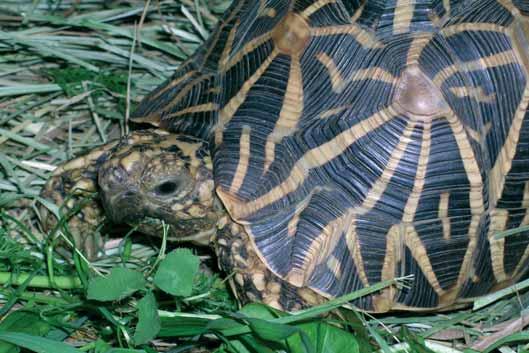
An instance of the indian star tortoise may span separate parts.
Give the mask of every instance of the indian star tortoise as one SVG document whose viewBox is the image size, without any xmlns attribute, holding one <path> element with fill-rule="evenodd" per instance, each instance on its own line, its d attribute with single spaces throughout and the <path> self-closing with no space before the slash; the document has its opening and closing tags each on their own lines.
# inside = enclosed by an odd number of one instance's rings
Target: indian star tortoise
<svg viewBox="0 0 529 353">
<path fill-rule="evenodd" d="M 288 311 L 310 306 L 384 280 L 413 275 L 410 286 L 389 288 L 352 303 L 369 311 L 451 309 L 528 277 L 529 232 L 498 238 L 496 233 L 529 224 L 529 0 L 236 0 L 227 11 L 208 41 L 162 85 L 144 99 L 133 115 L 133 121 L 155 125 L 156 129 L 135 132 L 58 167 L 42 194 L 61 205 L 72 190 L 99 191 L 99 197 L 69 222 L 77 235 L 97 226 L 105 214 L 116 223 L 137 224 L 144 233 L 159 233 L 162 221 L 171 225 L 171 236 L 214 245 L 221 269 L 234 274 L 232 282 L 241 302 L 260 301 Z M 77 244 L 88 249 L 97 245 L 90 237 L 78 235 Z M 78 195 L 65 205 L 73 208 Z"/>
</svg>

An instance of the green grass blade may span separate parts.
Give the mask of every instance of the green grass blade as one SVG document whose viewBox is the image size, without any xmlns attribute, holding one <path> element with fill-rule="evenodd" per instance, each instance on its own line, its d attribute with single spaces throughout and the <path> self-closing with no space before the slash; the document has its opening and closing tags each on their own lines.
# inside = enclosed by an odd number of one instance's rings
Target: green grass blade
<svg viewBox="0 0 529 353">
<path fill-rule="evenodd" d="M 0 341 L 4 341 L 29 350 L 40 353 L 82 353 L 82 351 L 74 348 L 64 343 L 55 341 L 41 337 L 37 336 L 30 335 L 22 333 L 8 332 L 0 332 Z"/>
</svg>

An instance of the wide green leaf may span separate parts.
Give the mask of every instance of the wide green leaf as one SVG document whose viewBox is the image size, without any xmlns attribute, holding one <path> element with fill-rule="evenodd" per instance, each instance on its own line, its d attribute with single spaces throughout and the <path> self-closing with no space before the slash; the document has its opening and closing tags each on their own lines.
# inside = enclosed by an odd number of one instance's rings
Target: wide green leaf
<svg viewBox="0 0 529 353">
<path fill-rule="evenodd" d="M 145 288 L 146 282 L 142 274 L 138 272 L 122 267 L 117 267 L 112 269 L 110 274 L 105 277 L 97 277 L 90 279 L 88 286 L 88 291 L 87 295 L 88 299 L 103 301 L 111 301 L 120 300 L 129 296 L 137 291 Z"/>
<path fill-rule="evenodd" d="M 193 287 L 193 281 L 198 271 L 200 262 L 197 256 L 196 256 L 188 249 L 180 248 L 182 249 L 177 249 L 168 254 L 164 260 L 162 260 L 154 278 L 154 282 L 159 288 L 165 292 L 175 296 L 186 297 L 191 295 Z"/>
<path fill-rule="evenodd" d="M 300 324 L 296 326 L 304 333 L 305 339 L 305 343 L 302 338 L 304 337 L 296 335 L 288 339 L 288 345 L 291 351 L 297 353 L 307 352 L 307 348 L 314 349 L 316 353 L 340 353 L 344 352 L 351 353 L 359 353 L 359 346 L 355 337 L 350 333 L 340 328 L 321 321 L 316 321 L 308 323 Z M 306 341 L 308 339 L 310 343 Z"/>
<path fill-rule="evenodd" d="M 155 338 L 160 330 L 160 319 L 158 315 L 156 300 L 152 292 L 148 292 L 138 303 L 138 322 L 134 336 L 134 340 L 135 344 L 144 344 Z"/>
</svg>

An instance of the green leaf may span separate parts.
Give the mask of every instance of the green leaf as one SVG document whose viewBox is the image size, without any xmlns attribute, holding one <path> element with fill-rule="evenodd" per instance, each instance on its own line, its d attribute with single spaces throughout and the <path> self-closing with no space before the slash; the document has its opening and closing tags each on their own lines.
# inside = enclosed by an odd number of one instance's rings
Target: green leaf
<svg viewBox="0 0 529 353">
<path fill-rule="evenodd" d="M 313 347 L 317 353 L 339 353 L 343 352 L 354 353 L 359 353 L 359 346 L 355 337 L 350 333 L 337 327 L 324 322 L 312 322 L 308 323 L 297 325 L 297 326 L 306 336 L 310 342 L 303 342 L 303 336 L 294 336 L 288 340 L 288 345 L 292 352 L 305 352 Z"/>
<path fill-rule="evenodd" d="M 70 346 L 64 343 L 55 341 L 41 337 L 27 334 L 23 333 L 7 332 L 0 332 L 0 341 L 4 341 L 27 349 L 35 352 L 42 353 L 81 353 L 83 352 Z"/>
<path fill-rule="evenodd" d="M 248 317 L 254 318 L 265 319 L 274 319 L 280 316 L 286 316 L 286 313 L 281 312 L 261 303 L 251 303 L 246 305 L 239 310 L 239 313 L 241 313 Z"/>
<path fill-rule="evenodd" d="M 207 330 L 208 324 L 212 321 L 209 319 L 194 317 L 182 317 L 178 316 L 176 317 L 161 317 L 161 328 L 158 337 L 186 337 L 199 335 L 205 333 Z"/>
<path fill-rule="evenodd" d="M 247 320 L 251 329 L 256 336 L 264 340 L 277 342 L 281 342 L 299 331 L 294 327 L 288 325 L 273 323 L 265 320 L 253 318 L 250 318 L 245 320 Z"/>
<path fill-rule="evenodd" d="M 97 353 L 107 353 L 111 348 L 110 344 L 109 344 L 101 339 L 97 339 L 97 340 L 95 343 L 94 352 Z"/>
<path fill-rule="evenodd" d="M 240 336 L 237 340 L 231 340 L 230 343 L 238 348 L 240 352 L 263 353 L 272 353 L 285 351 L 286 346 L 282 343 L 281 345 L 272 343 L 268 341 L 265 342 L 260 340 L 254 336 L 250 334 Z"/>
<path fill-rule="evenodd" d="M 207 329 L 213 331 L 220 331 L 232 328 L 236 328 L 240 327 L 244 325 L 232 319 L 225 318 L 221 318 L 212 321 L 207 325 Z"/>
<path fill-rule="evenodd" d="M 137 345 L 146 343 L 155 338 L 160 330 L 160 319 L 158 315 L 156 300 L 152 292 L 148 292 L 138 303 L 138 322 L 134 336 L 134 341 Z"/>
<path fill-rule="evenodd" d="M 40 318 L 38 314 L 29 311 L 19 310 L 11 313 L 0 323 L 0 332 L 6 332 L 6 331 L 30 334 L 41 336 L 45 335 L 51 330 L 51 326 Z M 4 342 L 0 342 L 0 353 L 14 353 L 19 352 L 20 349 L 14 344 Z"/>
<path fill-rule="evenodd" d="M 88 286 L 88 291 L 87 295 L 88 299 L 102 301 L 109 301 L 120 300 L 131 295 L 132 294 L 137 291 L 145 288 L 146 282 L 142 274 L 138 272 L 122 267 L 117 267 L 112 269 L 111 273 L 105 277 L 97 277 L 90 279 Z"/>
<path fill-rule="evenodd" d="M 160 265 L 154 277 L 154 283 L 163 291 L 172 295 L 184 297 L 191 295 L 193 287 L 193 280 L 198 271 L 199 265 L 199 258 L 193 254 L 190 249 L 177 249 L 168 254 L 165 259 L 161 261 Z"/>
</svg>

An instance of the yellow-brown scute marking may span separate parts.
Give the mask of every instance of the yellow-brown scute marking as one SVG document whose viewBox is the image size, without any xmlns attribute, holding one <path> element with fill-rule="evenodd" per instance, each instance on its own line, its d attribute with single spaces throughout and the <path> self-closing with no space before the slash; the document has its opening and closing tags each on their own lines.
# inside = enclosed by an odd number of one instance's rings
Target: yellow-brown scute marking
<svg viewBox="0 0 529 353">
<path fill-rule="evenodd" d="M 338 107 L 329 109 L 324 111 L 319 114 L 319 118 L 322 119 L 326 119 L 330 117 L 334 116 L 351 108 L 353 106 L 349 105 L 346 105 Z"/>
<path fill-rule="evenodd" d="M 414 38 L 407 55 L 407 61 L 406 59 L 407 66 L 417 65 L 423 51 L 426 46 L 428 45 L 432 38 L 432 34 L 421 34 Z"/>
<path fill-rule="evenodd" d="M 449 37 L 462 32 L 469 31 L 489 31 L 505 33 L 508 31 L 505 27 L 496 24 L 486 23 L 462 23 L 454 25 L 445 28 L 440 31 L 445 37 Z"/>
<path fill-rule="evenodd" d="M 450 195 L 447 191 L 443 193 L 441 193 L 438 211 L 438 217 L 442 220 L 443 238 L 446 240 L 450 240 L 451 236 L 451 223 L 448 217 L 449 199 Z"/>
<path fill-rule="evenodd" d="M 323 52 L 318 54 L 317 55 L 317 59 L 326 67 L 331 83 L 333 91 L 337 93 L 341 93 L 345 87 L 346 83 L 336 65 L 333 59 L 325 53 Z"/>
<path fill-rule="evenodd" d="M 300 15 L 293 13 L 289 13 L 285 17 L 272 31 L 272 37 L 274 44 L 279 51 L 284 54 L 301 54 L 307 45 L 310 38 L 310 28 L 307 22 Z"/>
<path fill-rule="evenodd" d="M 513 39 L 513 44 L 515 53 L 519 60 L 522 64 L 521 66 L 525 73 L 526 78 L 529 78 L 529 19 L 524 20 L 522 19 L 516 19 L 511 29 L 511 36 Z"/>
<path fill-rule="evenodd" d="M 175 113 L 169 115 L 167 118 L 172 118 L 179 117 L 184 115 L 189 114 L 204 112 L 209 112 L 214 111 L 218 109 L 218 105 L 213 103 L 205 103 L 207 104 L 203 104 L 189 107 L 181 110 Z"/>
<path fill-rule="evenodd" d="M 249 79 L 243 84 L 241 88 L 219 112 L 219 120 L 216 127 L 215 136 L 215 143 L 219 146 L 223 139 L 224 127 L 233 117 L 242 104 L 244 103 L 251 89 L 254 85 L 267 70 L 270 65 L 279 54 L 279 50 L 273 50 L 271 54 L 263 61 L 261 65 Z"/>
<path fill-rule="evenodd" d="M 495 93 L 487 94 L 483 88 L 484 87 L 450 87 L 449 89 L 452 94 L 459 98 L 470 97 L 481 103 L 492 103 L 495 101 L 496 97 Z"/>
<path fill-rule="evenodd" d="M 333 254 L 329 255 L 326 264 L 327 268 L 331 271 L 337 280 L 340 280 L 342 275 L 340 267 L 340 262 Z"/>
<path fill-rule="evenodd" d="M 356 227 L 356 220 L 353 215 L 349 221 L 351 223 L 345 225 L 347 228 L 345 235 L 346 242 L 350 256 L 352 257 L 357 272 L 363 285 L 367 287 L 369 283 L 365 269 L 364 260 L 362 256 L 361 247 L 357 234 Z"/>
<path fill-rule="evenodd" d="M 332 89 L 335 93 L 342 93 L 348 84 L 352 82 L 364 80 L 373 80 L 385 82 L 391 84 L 395 83 L 396 79 L 392 74 L 379 67 L 373 67 L 356 70 L 348 77 L 344 78 L 338 68 L 333 58 L 323 52 L 316 55 L 317 60 L 327 69 L 330 81 L 331 81 Z"/>
<path fill-rule="evenodd" d="M 495 239 L 494 237 L 496 233 L 506 230 L 509 216 L 509 211 L 501 209 L 497 209 L 492 211 L 490 216 L 491 218 L 488 235 L 488 239 L 490 244 L 490 254 L 494 275 L 498 283 L 506 280 L 507 276 L 504 265 L 505 247 L 505 238 Z"/>
<path fill-rule="evenodd" d="M 168 91 L 172 89 L 190 78 L 198 72 L 194 70 L 192 70 L 178 78 L 173 80 L 168 84 L 161 89 L 155 94 L 150 98 L 153 100 L 155 100 Z M 132 120 L 137 121 L 138 121 L 142 119 L 140 116 L 139 118 L 135 119 Z"/>
<path fill-rule="evenodd" d="M 529 181 L 526 181 L 524 186 L 524 190 L 522 202 L 522 208 L 528 209 L 527 213 L 528 211 L 529 213 Z M 528 220 L 529 222 L 529 219 Z"/>
<path fill-rule="evenodd" d="M 471 273 L 478 241 L 479 224 L 481 217 L 485 210 L 484 200 L 482 191 L 484 185 L 478 164 L 471 145 L 463 125 L 454 112 L 450 112 L 446 117 L 451 128 L 456 141 L 467 177 L 470 184 L 470 192 L 469 197 L 472 217 L 468 232 L 468 243 L 466 252 L 459 273 L 456 288 L 460 288 L 469 277 L 470 272 Z"/>
<path fill-rule="evenodd" d="M 404 234 L 404 240 L 407 247 L 418 264 L 429 283 L 437 294 L 440 296 L 444 294 L 445 292 L 440 285 L 434 271 L 427 252 L 426 248 L 421 240 L 414 227 L 407 227 Z"/>
<path fill-rule="evenodd" d="M 250 151 L 250 134 L 251 130 L 248 126 L 244 126 L 240 139 L 239 162 L 232 181 L 230 188 L 230 193 L 234 194 L 238 192 L 242 185 L 246 176 L 249 167 Z"/>
<path fill-rule="evenodd" d="M 292 56 L 289 79 L 278 121 L 274 127 L 273 131 L 267 139 L 265 149 L 265 156 L 264 175 L 275 158 L 275 144 L 285 137 L 291 135 L 295 130 L 301 118 L 304 104 L 303 96 L 303 82 L 301 66 L 298 54 Z"/>
<path fill-rule="evenodd" d="M 240 24 L 240 20 L 239 19 L 231 30 L 229 34 L 228 39 L 223 50 L 220 60 L 219 65 L 221 69 L 221 70 L 225 70 L 229 60 L 229 58 L 233 48 L 233 44 L 238 28 Z"/>
<path fill-rule="evenodd" d="M 221 66 L 224 71 L 228 71 L 231 68 L 237 64 L 247 55 L 271 39 L 271 32 L 267 32 L 251 40 L 244 45 L 244 47 L 236 52 L 231 59 L 226 62 L 226 64 Z"/>
<path fill-rule="evenodd" d="M 353 23 L 357 21 L 360 17 L 362 14 L 364 9 L 367 2 L 368 1 L 364 1 L 361 5 L 355 12 L 352 16 L 350 20 L 351 20 L 351 23 Z"/>
<path fill-rule="evenodd" d="M 416 1 L 414 0 L 397 0 L 394 14 L 395 18 L 393 32 L 395 34 L 399 34 L 409 32 L 411 23 L 413 18 L 413 14 L 415 9 L 415 5 Z"/>
<path fill-rule="evenodd" d="M 509 49 L 508 51 L 502 52 L 488 56 L 485 56 L 479 59 L 455 65 L 451 65 L 445 68 L 438 73 L 436 75 L 432 80 L 435 86 L 440 87 L 442 86 L 444 81 L 451 76 L 457 73 L 462 69 L 464 71 L 471 71 L 482 70 L 512 64 L 518 64 L 518 60 L 514 51 Z"/>
<path fill-rule="evenodd" d="M 165 112 L 172 111 L 170 110 L 183 100 L 181 99 L 185 97 L 192 91 L 194 87 L 199 85 L 203 82 L 212 78 L 212 74 L 205 74 L 193 80 L 188 84 L 182 87 L 180 91 L 172 98 L 170 102 L 163 106 Z M 148 121 L 152 123 L 154 121 L 159 120 L 162 112 L 158 111 L 151 114 L 152 116 L 145 117 Z"/>
<path fill-rule="evenodd" d="M 512 0 L 498 0 L 498 3 L 504 7 L 507 10 L 515 17 L 521 17 L 520 11 L 518 9 L 514 4 Z"/>
<path fill-rule="evenodd" d="M 505 179 L 512 166 L 513 161 L 520 136 L 522 126 L 529 104 L 529 83 L 527 83 L 523 96 L 516 112 L 508 133 L 508 135 L 492 169 L 491 169 L 489 177 L 489 192 L 491 196 L 491 206 L 495 207 L 499 198 L 501 197 L 505 184 Z"/>
<path fill-rule="evenodd" d="M 336 3 L 336 0 L 317 0 L 312 4 L 305 9 L 301 14 L 304 18 L 308 18 L 318 11 L 322 8 L 330 4 L 332 4 Z"/>
<path fill-rule="evenodd" d="M 390 158 L 382 173 L 373 184 L 367 195 L 359 208 L 355 210 L 355 213 L 360 214 L 365 214 L 375 207 L 375 206 L 380 199 L 387 188 L 402 159 L 405 155 L 406 150 L 409 144 L 412 140 L 411 137 L 416 124 L 412 121 L 409 121 L 401 137 L 400 137 L 399 142 L 395 147 L 391 154 Z"/>
<path fill-rule="evenodd" d="M 447 15 L 449 16 L 451 11 L 451 3 L 450 5 L 451 0 L 443 0 L 443 6 L 445 10 Z"/>
<path fill-rule="evenodd" d="M 276 16 L 278 14 L 277 13 L 276 9 L 269 7 L 268 6 L 268 1 L 266 0 L 259 0 L 259 4 L 258 15 L 260 17 L 270 17 L 272 18 Z"/>
<path fill-rule="evenodd" d="M 525 250 L 512 274 L 512 278 L 518 278 L 518 276 L 523 274 L 526 270 L 527 262 L 529 258 L 529 244 Z M 524 226 L 529 225 L 529 180 L 525 184 L 524 193 L 524 197 L 522 203 L 522 207 L 526 208 L 525 214 L 520 226 Z"/>
<path fill-rule="evenodd" d="M 360 26 L 355 24 L 348 25 L 341 25 L 326 27 L 319 27 L 311 28 L 310 31 L 312 36 L 331 36 L 335 35 L 344 34 L 350 35 L 354 37 L 356 41 L 365 48 L 372 49 L 383 48 L 384 44 L 378 41 L 372 32 L 367 31 Z"/>
<path fill-rule="evenodd" d="M 386 235 L 386 247 L 384 261 L 381 273 L 381 281 L 389 280 L 395 278 L 397 269 L 397 263 L 402 262 L 404 241 L 402 238 L 401 225 L 393 225 Z M 377 296 L 374 304 L 377 311 L 384 312 L 388 311 L 393 307 L 396 291 L 394 287 L 386 288 L 379 296 Z"/>
<path fill-rule="evenodd" d="M 416 212 L 423 190 L 426 178 L 426 173 L 429 160 L 431 145 L 431 122 L 426 122 L 423 127 L 423 131 L 421 147 L 413 189 L 404 208 L 404 213 L 402 217 L 402 223 L 413 223 Z"/>
</svg>

